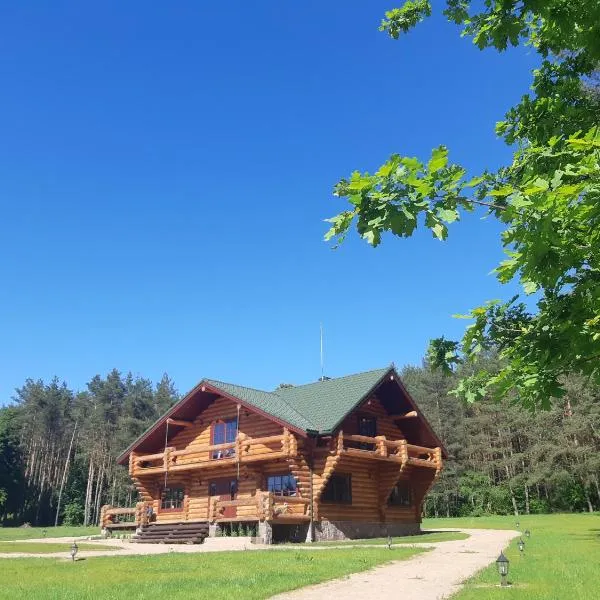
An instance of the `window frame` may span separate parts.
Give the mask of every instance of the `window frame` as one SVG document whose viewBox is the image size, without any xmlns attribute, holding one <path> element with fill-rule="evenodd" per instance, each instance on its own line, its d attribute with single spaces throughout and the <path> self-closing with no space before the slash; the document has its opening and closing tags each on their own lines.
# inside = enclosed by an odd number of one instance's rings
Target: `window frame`
<svg viewBox="0 0 600 600">
<path fill-rule="evenodd" d="M 230 417 L 232 418 L 218 419 L 211 423 L 210 440 L 210 445 L 215 445 L 231 443 L 235 442 L 239 425 L 237 417 Z M 211 460 L 218 460 L 226 458 L 235 458 L 235 447 L 234 447 L 223 450 L 212 450 L 209 454 Z M 223 441 L 216 442 L 215 439 L 216 429 L 219 424 L 223 426 Z M 227 442 L 228 432 L 229 434 L 233 433 L 233 439 Z M 229 424 L 233 424 L 232 429 L 228 428 Z"/>
<path fill-rule="evenodd" d="M 185 507 L 186 493 L 185 487 L 180 485 L 176 486 L 169 487 L 160 491 L 159 504 L 159 512 L 180 512 L 184 511 Z M 175 500 L 171 499 L 170 502 L 180 502 L 180 506 L 172 507 L 164 507 L 165 497 L 165 493 L 168 492 L 181 492 L 181 496 L 180 500 L 176 499 Z"/>
<path fill-rule="evenodd" d="M 368 437 L 376 437 L 378 434 L 378 421 L 377 416 L 369 414 L 363 413 L 357 413 L 357 430 L 359 435 L 364 435 Z M 372 423 L 373 434 L 368 434 L 361 432 L 361 421 L 368 421 Z"/>
<path fill-rule="evenodd" d="M 265 489 L 270 492 L 272 492 L 277 497 L 287 498 L 288 497 L 299 497 L 299 492 L 297 482 L 293 475 L 290 473 L 277 473 L 273 474 L 266 474 L 265 479 Z M 270 489 L 270 479 L 280 478 L 280 491 Z M 293 490 L 290 487 L 285 489 L 289 489 L 294 493 L 285 493 L 284 486 L 284 478 L 289 482 L 293 482 L 294 487 Z"/>
<path fill-rule="evenodd" d="M 321 496 L 321 502 L 324 504 L 337 504 L 352 505 L 352 473 L 333 473 L 327 482 Z M 335 497 L 331 498 L 327 497 L 327 492 L 330 487 L 336 485 L 332 482 L 342 479 L 348 484 L 345 484 L 345 492 L 347 492 L 347 497 Z M 335 496 L 343 496 L 346 494 L 340 494 L 339 489 L 331 495 Z"/>
</svg>

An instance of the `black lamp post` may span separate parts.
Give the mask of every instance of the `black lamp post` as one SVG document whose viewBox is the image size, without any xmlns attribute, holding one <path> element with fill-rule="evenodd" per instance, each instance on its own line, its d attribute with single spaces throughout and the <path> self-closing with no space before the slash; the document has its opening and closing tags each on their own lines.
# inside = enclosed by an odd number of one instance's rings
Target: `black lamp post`
<svg viewBox="0 0 600 600">
<path fill-rule="evenodd" d="M 521 555 L 522 557 L 524 550 L 525 544 L 521 537 L 518 543 L 518 548 Z"/>
<path fill-rule="evenodd" d="M 503 553 L 502 551 L 496 562 L 499 575 L 501 576 L 501 586 L 504 587 L 508 586 L 507 578 L 509 570 L 509 561 Z"/>
<path fill-rule="evenodd" d="M 76 541 L 74 541 L 70 549 L 70 554 L 73 562 L 74 560 L 75 562 L 75 558 L 78 551 L 78 546 L 76 543 Z"/>
<path fill-rule="evenodd" d="M 524 533 L 527 538 L 529 538 L 531 534 L 530 530 L 526 529 Z"/>
</svg>

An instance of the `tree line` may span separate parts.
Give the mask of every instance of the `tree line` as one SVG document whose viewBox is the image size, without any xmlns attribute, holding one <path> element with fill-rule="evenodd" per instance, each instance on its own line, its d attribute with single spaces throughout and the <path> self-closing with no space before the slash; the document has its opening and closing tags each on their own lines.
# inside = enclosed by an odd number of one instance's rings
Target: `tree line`
<svg viewBox="0 0 600 600">
<path fill-rule="evenodd" d="M 402 378 L 450 454 L 442 473 L 426 500 L 426 516 L 448 516 L 600 510 L 600 389 L 577 375 L 565 380 L 566 396 L 552 402 L 549 410 L 528 411 L 515 399 L 507 398 L 501 402 L 488 398 L 470 405 L 450 393 L 463 373 L 447 376 L 424 365 L 404 368 Z M 0 524 L 97 524 L 101 505 L 133 506 L 137 498 L 126 469 L 115 464 L 117 456 L 179 398 L 175 386 L 166 374 L 155 386 L 150 380 L 114 370 L 104 377 L 94 376 L 83 392 L 75 392 L 56 378 L 49 383 L 29 379 L 16 392 L 11 404 L 0 409 Z M 497 369 L 493 358 L 476 368 Z"/>
<path fill-rule="evenodd" d="M 94 376 L 82 392 L 75 392 L 56 378 L 49 383 L 29 379 L 18 389 L 10 405 L 0 409 L 0 523 L 46 525 L 62 523 L 87 525 L 97 523 L 101 506 L 105 504 L 128 506 L 135 502 L 136 492 L 125 469 L 116 464 L 116 457 L 179 398 L 174 384 L 166 374 L 155 387 L 150 380 L 129 374 L 123 375 L 115 369 L 105 377 Z"/>
<path fill-rule="evenodd" d="M 488 397 L 474 403 L 467 403 L 450 393 L 464 373 L 447 376 L 424 365 L 420 367 L 406 367 L 403 372 L 403 380 L 445 446 L 449 455 L 441 475 L 426 500 L 425 511 L 426 516 L 477 516 L 487 514 L 524 514 L 560 511 L 600 511 L 600 389 L 581 376 L 568 376 L 563 383 L 566 393 L 560 400 L 552 400 L 549 409 L 532 411 L 524 408 L 516 397 L 507 397 L 499 401 Z M 484 368 L 494 371 L 498 367 L 489 359 Z"/>
</svg>

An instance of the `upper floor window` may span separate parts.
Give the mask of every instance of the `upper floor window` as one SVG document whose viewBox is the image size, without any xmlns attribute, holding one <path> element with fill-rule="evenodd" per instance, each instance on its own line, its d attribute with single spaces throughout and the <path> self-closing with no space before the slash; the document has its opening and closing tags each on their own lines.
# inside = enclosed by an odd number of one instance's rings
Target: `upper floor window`
<svg viewBox="0 0 600 600">
<path fill-rule="evenodd" d="M 375 437 L 377 434 L 377 426 L 376 417 L 366 416 L 358 416 L 358 425 L 359 435 L 371 437 Z"/>
<path fill-rule="evenodd" d="M 394 487 L 391 492 L 388 500 L 388 504 L 392 506 L 407 506 L 407 507 L 412 505 L 412 494 L 410 486 L 407 482 L 398 482 Z"/>
<path fill-rule="evenodd" d="M 212 430 L 212 444 L 215 445 L 230 443 L 235 442 L 237 431 L 237 418 L 227 420 L 223 420 L 213 423 Z M 214 459 L 231 457 L 235 456 L 235 447 L 212 451 L 212 458 Z"/>
<path fill-rule="evenodd" d="M 178 487 L 176 488 L 167 488 L 162 491 L 161 496 L 161 510 L 178 510 L 183 509 L 184 496 L 185 494 L 183 488 Z"/>
<path fill-rule="evenodd" d="M 326 485 L 321 498 L 323 502 L 335 503 L 352 504 L 352 493 L 351 474 L 335 474 L 331 476 Z"/>
<path fill-rule="evenodd" d="M 297 492 L 297 486 L 295 478 L 290 474 L 286 474 L 282 475 L 272 475 L 267 477 L 267 487 L 268 491 L 273 493 L 278 496 L 296 496 Z"/>
</svg>

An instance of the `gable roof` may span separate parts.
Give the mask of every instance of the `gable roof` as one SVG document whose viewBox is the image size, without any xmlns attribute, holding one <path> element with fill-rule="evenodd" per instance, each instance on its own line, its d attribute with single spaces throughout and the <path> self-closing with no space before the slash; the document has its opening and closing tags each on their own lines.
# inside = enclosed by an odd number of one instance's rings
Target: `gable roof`
<svg viewBox="0 0 600 600">
<path fill-rule="evenodd" d="M 153 439 L 164 439 L 168 420 L 194 417 L 215 398 L 221 395 L 278 422 L 302 435 L 313 434 L 327 435 L 333 433 L 349 413 L 355 410 L 390 374 L 390 379 L 395 379 L 404 395 L 415 409 L 415 404 L 400 381 L 394 367 L 389 367 L 336 378 L 327 379 L 303 385 L 280 388 L 272 392 L 265 391 L 209 379 L 203 380 L 168 411 L 133 443 L 116 461 L 124 465 L 130 453 L 138 448 L 151 443 Z M 431 428 L 419 411 L 420 417 L 431 435 L 437 440 Z M 201 395 L 207 395 L 203 402 Z M 173 434 L 177 432 L 176 425 Z"/>
<path fill-rule="evenodd" d="M 276 390 L 276 394 L 312 422 L 312 429 L 321 434 L 331 433 L 344 419 L 377 385 L 392 368 L 388 367 L 383 369 L 379 369 L 338 378 L 319 381 L 313 383 Z"/>
</svg>

